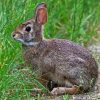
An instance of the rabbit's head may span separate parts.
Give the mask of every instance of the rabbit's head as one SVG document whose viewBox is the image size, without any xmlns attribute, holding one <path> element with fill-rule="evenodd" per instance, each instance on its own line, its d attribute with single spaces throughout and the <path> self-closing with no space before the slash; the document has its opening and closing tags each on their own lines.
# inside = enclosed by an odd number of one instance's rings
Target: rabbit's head
<svg viewBox="0 0 100 100">
<path fill-rule="evenodd" d="M 12 32 L 12 37 L 16 40 L 20 41 L 22 44 L 27 45 L 33 45 L 39 43 L 42 39 L 43 38 L 42 33 L 42 28 L 45 23 L 46 23 L 47 19 L 47 11 L 46 4 L 44 3 L 40 3 L 42 4 L 37 5 L 35 12 L 35 14 L 34 18 L 31 19 L 23 23 L 18 27 L 17 27 L 13 33 Z"/>
</svg>

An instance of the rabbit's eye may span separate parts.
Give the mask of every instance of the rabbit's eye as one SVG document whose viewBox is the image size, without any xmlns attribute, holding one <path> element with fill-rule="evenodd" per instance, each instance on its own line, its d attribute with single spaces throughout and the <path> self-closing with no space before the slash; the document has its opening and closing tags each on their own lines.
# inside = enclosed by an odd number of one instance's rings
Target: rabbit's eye
<svg viewBox="0 0 100 100">
<path fill-rule="evenodd" d="M 25 30 L 25 31 L 30 32 L 31 31 L 31 27 L 29 26 L 27 26 Z"/>
</svg>

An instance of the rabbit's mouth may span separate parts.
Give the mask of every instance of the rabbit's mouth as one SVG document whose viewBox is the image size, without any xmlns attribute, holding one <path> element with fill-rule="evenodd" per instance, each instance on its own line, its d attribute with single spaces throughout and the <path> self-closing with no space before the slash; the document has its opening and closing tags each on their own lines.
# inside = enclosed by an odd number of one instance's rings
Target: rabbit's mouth
<svg viewBox="0 0 100 100">
<path fill-rule="evenodd" d="M 30 42 L 34 42 L 34 39 L 32 37 L 31 39 L 25 40 L 24 41 L 28 43 Z"/>
<path fill-rule="evenodd" d="M 17 41 L 18 41 L 25 45 L 29 46 L 33 46 L 39 43 L 33 40 L 35 39 L 25 40 L 21 39 L 17 39 Z"/>
</svg>

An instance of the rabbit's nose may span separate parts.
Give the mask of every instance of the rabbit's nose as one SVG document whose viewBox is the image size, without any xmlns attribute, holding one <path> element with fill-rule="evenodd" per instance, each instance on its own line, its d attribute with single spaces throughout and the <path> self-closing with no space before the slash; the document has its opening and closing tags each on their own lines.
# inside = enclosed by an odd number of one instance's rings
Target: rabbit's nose
<svg viewBox="0 0 100 100">
<path fill-rule="evenodd" d="M 13 34 L 12 36 L 14 39 L 15 35 L 15 34 Z"/>
<path fill-rule="evenodd" d="M 15 38 L 17 37 L 17 34 L 16 33 L 12 33 L 12 38 L 16 39 Z"/>
<path fill-rule="evenodd" d="M 12 38 L 16 39 L 14 38 L 16 38 L 16 34 L 13 33 L 12 36 Z"/>
<path fill-rule="evenodd" d="M 17 32 L 12 32 L 12 37 L 15 38 L 19 35 L 18 34 Z"/>
</svg>

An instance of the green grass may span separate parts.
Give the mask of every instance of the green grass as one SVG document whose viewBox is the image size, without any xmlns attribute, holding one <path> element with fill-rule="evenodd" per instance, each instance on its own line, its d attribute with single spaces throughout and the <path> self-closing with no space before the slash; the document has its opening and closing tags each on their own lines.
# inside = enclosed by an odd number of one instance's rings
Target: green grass
<svg viewBox="0 0 100 100">
<path fill-rule="evenodd" d="M 77 42 L 81 44 L 87 45 L 88 43 L 91 39 L 96 33 L 96 29 L 100 22 L 100 1 L 98 0 L 0 0 L 0 100 L 20 100 L 24 98 L 27 98 L 27 100 L 30 100 L 30 90 L 34 88 L 34 84 L 38 84 L 38 86 L 44 88 L 36 81 L 35 80 L 36 74 L 31 71 L 31 70 L 24 66 L 23 65 L 20 69 L 20 65 L 24 64 L 24 63 L 21 52 L 21 44 L 18 43 L 11 38 L 11 34 L 14 29 L 21 23 L 33 17 L 34 15 L 33 11 L 37 3 L 41 3 L 41 1 L 46 2 L 46 3 L 48 7 L 48 22 L 45 26 L 44 34 L 46 38 L 65 38 Z M 39 96 L 38 99 L 40 98 Z"/>
</svg>

